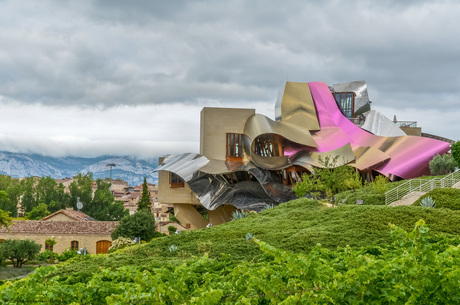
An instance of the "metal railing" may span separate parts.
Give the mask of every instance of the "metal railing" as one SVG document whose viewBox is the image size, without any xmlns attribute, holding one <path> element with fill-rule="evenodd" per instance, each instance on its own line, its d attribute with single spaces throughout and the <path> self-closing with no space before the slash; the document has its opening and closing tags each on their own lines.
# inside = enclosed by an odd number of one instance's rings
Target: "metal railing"
<svg viewBox="0 0 460 305">
<path fill-rule="evenodd" d="M 395 188 L 385 193 L 385 204 L 388 205 L 400 199 L 414 191 L 423 192 L 425 193 L 437 188 L 446 188 L 451 187 L 460 181 L 460 169 L 457 169 L 456 171 L 450 174 L 443 178 L 418 178 L 409 180 Z"/>
<path fill-rule="evenodd" d="M 395 122 L 394 123 L 399 127 L 417 127 L 417 121 L 397 121 Z"/>
<path fill-rule="evenodd" d="M 422 137 L 425 137 L 439 140 L 450 143 L 450 144 L 454 144 L 456 141 L 443 137 L 431 134 L 425 133 L 421 133 Z"/>
<path fill-rule="evenodd" d="M 363 117 L 357 117 L 353 118 L 348 118 L 348 120 L 349 120 L 354 123 L 354 124 L 358 126 L 362 126 L 364 124 L 365 120 L 365 118 Z"/>
</svg>

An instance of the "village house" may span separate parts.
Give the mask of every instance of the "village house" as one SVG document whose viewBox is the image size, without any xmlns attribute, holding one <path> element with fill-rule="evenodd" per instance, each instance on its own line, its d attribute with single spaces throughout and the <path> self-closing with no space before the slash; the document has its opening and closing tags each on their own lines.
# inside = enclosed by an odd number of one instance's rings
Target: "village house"
<svg viewBox="0 0 460 305">
<path fill-rule="evenodd" d="M 98 221 L 80 211 L 66 210 L 60 210 L 40 220 L 16 220 L 8 229 L 4 227 L 0 227 L 0 240 L 13 239 L 30 239 L 43 246 L 41 251 L 47 250 L 48 246 L 44 243 L 48 239 L 54 239 L 57 243 L 53 246 L 51 250 L 57 253 L 61 253 L 69 248 L 75 250 L 85 248 L 91 254 L 107 253 L 112 241 L 111 235 L 118 223 L 114 221 Z"/>
</svg>

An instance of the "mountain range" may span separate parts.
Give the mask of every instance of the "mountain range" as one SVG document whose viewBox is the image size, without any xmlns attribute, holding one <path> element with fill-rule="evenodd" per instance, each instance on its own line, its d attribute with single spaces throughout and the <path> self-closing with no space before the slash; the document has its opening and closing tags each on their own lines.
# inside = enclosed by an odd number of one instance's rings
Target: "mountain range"
<svg viewBox="0 0 460 305">
<path fill-rule="evenodd" d="M 112 169 L 112 178 L 127 181 L 130 186 L 136 186 L 142 184 L 144 177 L 147 177 L 147 182 L 157 184 L 158 182 L 158 175 L 152 171 L 158 166 L 158 158 L 153 158 L 150 160 L 144 160 L 129 156 L 101 156 L 92 158 L 72 157 L 54 157 L 44 156 L 37 154 L 31 154 L 4 152 L 0 152 L 0 174 L 4 175 L 8 175 L 14 178 L 37 176 L 42 177 L 49 176 L 55 179 L 62 179 L 66 177 L 72 177 L 80 173 L 92 172 L 94 179 L 110 177 L 110 168 L 107 164 L 116 164 Z"/>
</svg>

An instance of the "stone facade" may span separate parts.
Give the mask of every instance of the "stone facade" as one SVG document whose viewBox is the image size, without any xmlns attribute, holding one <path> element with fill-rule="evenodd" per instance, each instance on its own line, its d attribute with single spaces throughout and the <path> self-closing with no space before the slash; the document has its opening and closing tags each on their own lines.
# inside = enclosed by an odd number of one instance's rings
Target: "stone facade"
<svg viewBox="0 0 460 305">
<path fill-rule="evenodd" d="M 4 227 L 0 228 L 0 240 L 13 239 L 30 239 L 43 246 L 41 252 L 46 249 L 45 243 L 46 239 L 53 239 L 57 242 L 53 247 L 53 252 L 60 253 L 72 247 L 75 249 L 86 248 L 90 254 L 106 253 L 112 241 L 111 235 L 118 223 L 109 221 L 97 221 L 85 214 L 79 211 L 60 210 L 40 220 L 29 220 L 15 221 L 8 229 Z"/>
</svg>

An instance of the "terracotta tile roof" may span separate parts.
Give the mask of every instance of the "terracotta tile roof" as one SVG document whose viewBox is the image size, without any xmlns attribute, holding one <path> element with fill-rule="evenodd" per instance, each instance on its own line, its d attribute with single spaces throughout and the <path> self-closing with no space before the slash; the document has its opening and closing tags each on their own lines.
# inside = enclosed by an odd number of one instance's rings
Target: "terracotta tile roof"
<svg viewBox="0 0 460 305">
<path fill-rule="evenodd" d="M 117 178 L 118 179 L 113 179 L 112 182 L 112 184 L 123 185 L 127 185 L 129 184 L 125 181 L 121 179 Z"/>
<path fill-rule="evenodd" d="M 95 219 L 88 215 L 80 211 L 70 210 L 60 210 L 56 212 L 43 218 L 39 221 L 46 221 L 58 214 L 63 214 L 77 221 L 95 221 Z"/>
<path fill-rule="evenodd" d="M 87 222 L 83 221 L 79 222 L 68 221 L 70 222 L 62 221 L 42 221 L 30 220 L 24 221 L 14 221 L 12 225 L 9 227 L 9 231 L 4 227 L 0 227 L 0 233 L 6 233 L 43 234 L 111 234 L 119 222 L 114 221 L 93 221 Z"/>
</svg>

